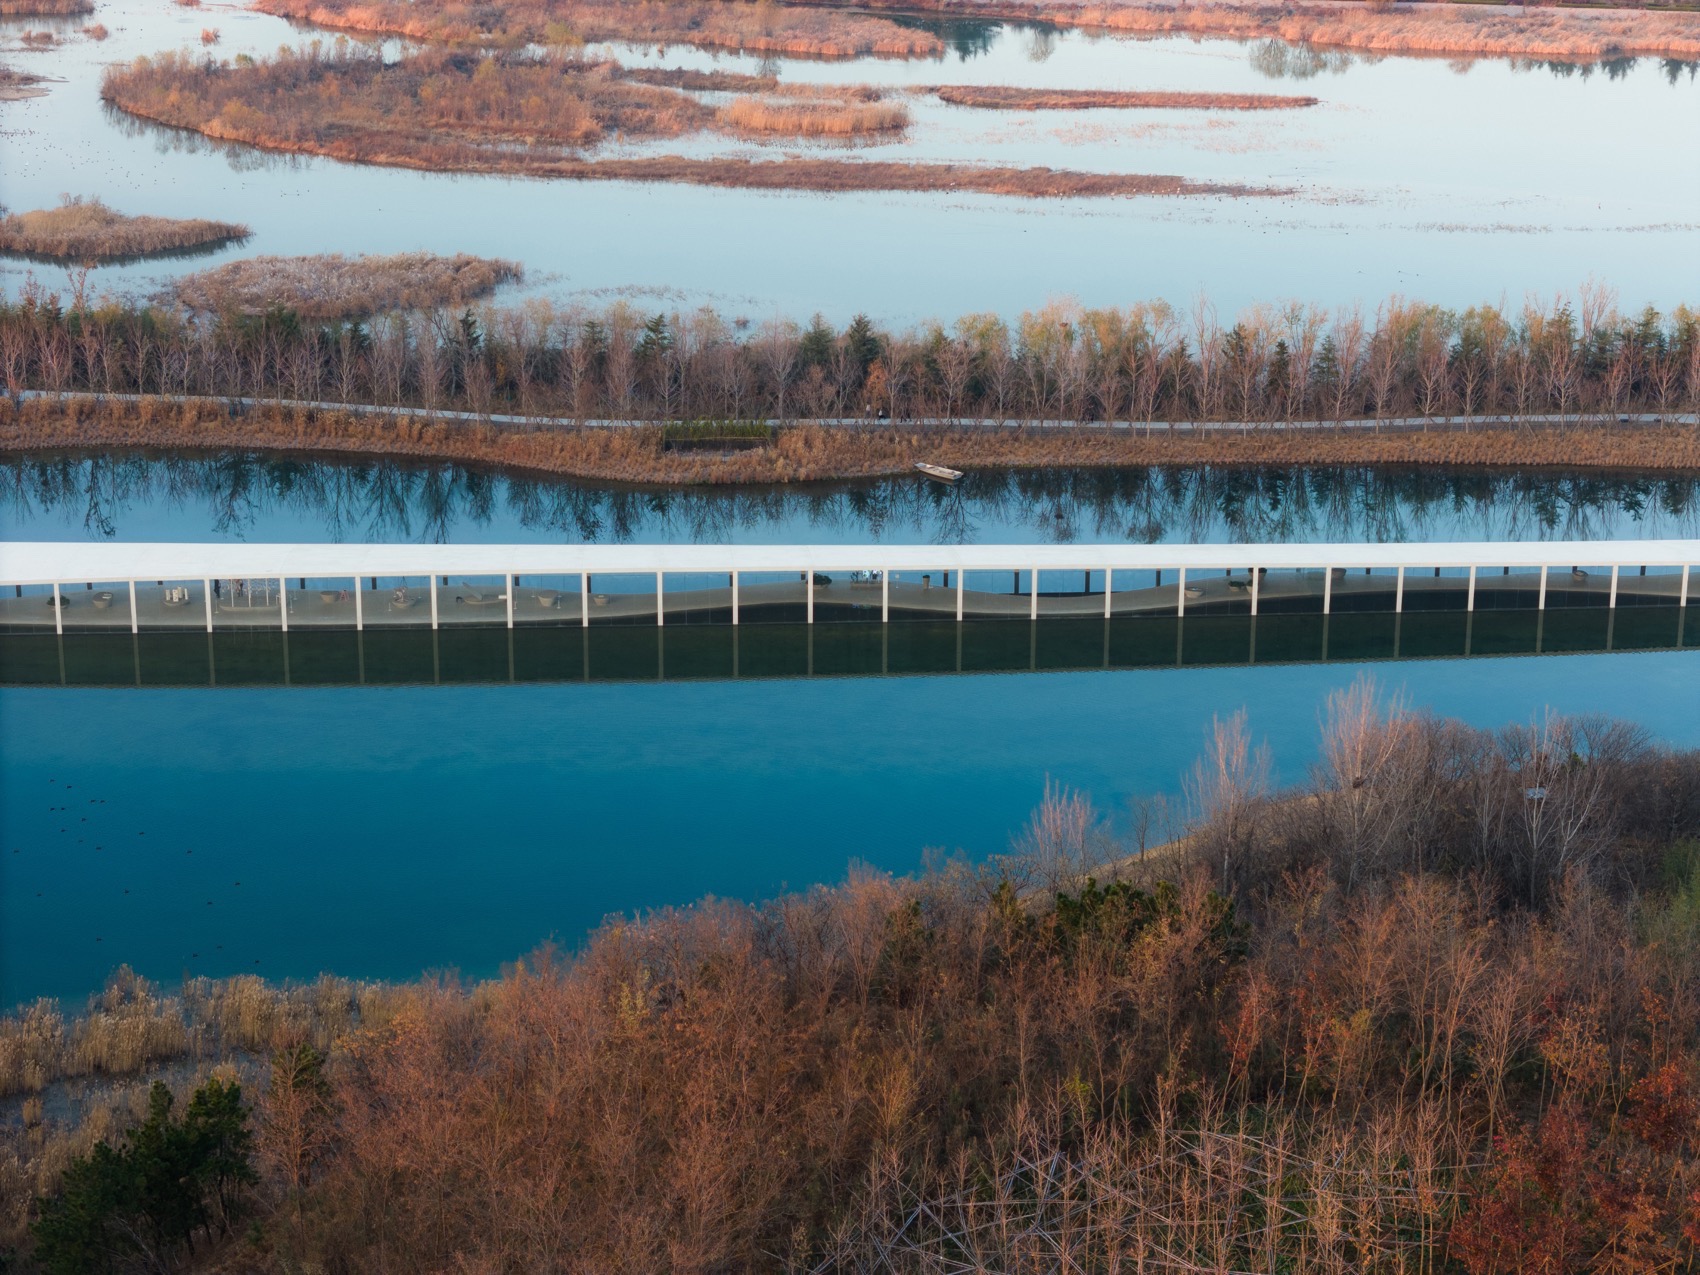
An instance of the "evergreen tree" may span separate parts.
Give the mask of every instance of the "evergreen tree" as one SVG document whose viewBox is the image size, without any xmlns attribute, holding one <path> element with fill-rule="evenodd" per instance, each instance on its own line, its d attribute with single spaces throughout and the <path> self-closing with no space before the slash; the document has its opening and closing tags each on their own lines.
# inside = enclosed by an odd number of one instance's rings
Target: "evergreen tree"
<svg viewBox="0 0 1700 1275">
<path fill-rule="evenodd" d="M 833 330 L 818 312 L 799 342 L 798 352 L 800 365 L 804 368 L 815 366 L 825 367 L 830 360 L 835 339 Z"/>
<path fill-rule="evenodd" d="M 845 331 L 845 343 L 865 374 L 882 352 L 883 345 L 871 322 L 866 315 L 857 314 Z"/>
<path fill-rule="evenodd" d="M 250 1161 L 251 1136 L 239 1085 L 212 1079 L 196 1091 L 181 1121 L 173 1116 L 173 1098 L 168 1088 L 157 1080 L 150 1090 L 148 1116 L 115 1148 L 101 1143 L 87 1156 L 72 1159 L 55 1196 L 38 1200 L 38 1218 L 32 1227 L 37 1262 L 52 1275 L 98 1275 L 138 1266 L 148 1269 L 170 1268 L 182 1250 L 193 1251 L 195 1233 L 225 1235 L 237 1216 L 243 1191 L 258 1180 Z"/>
</svg>

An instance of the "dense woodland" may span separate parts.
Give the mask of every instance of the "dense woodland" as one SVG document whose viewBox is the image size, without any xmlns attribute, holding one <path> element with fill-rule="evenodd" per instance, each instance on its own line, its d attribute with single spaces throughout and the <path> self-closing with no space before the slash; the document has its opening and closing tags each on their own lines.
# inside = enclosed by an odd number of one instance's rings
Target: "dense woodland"
<svg viewBox="0 0 1700 1275">
<path fill-rule="evenodd" d="M 1175 843 L 1160 805 L 1108 824 L 1080 797 L 1052 790 L 1006 858 L 981 867 L 952 862 L 911 880 L 869 875 L 757 906 L 719 901 L 605 925 L 573 955 L 540 953 L 493 982 L 274 987 L 254 979 L 194 980 L 170 996 L 124 972 L 75 1019 L 45 1001 L 0 1020 L 0 1099 L 8 1103 L 0 1170 L 7 1241 L 48 1271 L 957 1271 L 1694 1272 L 1700 1235 L 1700 754 L 1655 748 L 1635 729 L 1607 721 L 1546 719 L 1494 733 L 1407 713 L 1361 684 L 1330 699 L 1313 779 L 1298 792 L 1273 793 L 1241 719 L 1218 722 L 1189 781 L 1187 836 Z"/>
<path fill-rule="evenodd" d="M 1010 322 L 985 314 L 903 331 L 882 329 L 860 316 L 840 330 L 818 316 L 806 326 L 778 319 L 755 325 L 708 310 L 647 314 L 623 302 L 603 310 L 557 309 L 539 301 L 503 308 L 389 315 L 366 321 L 316 324 L 282 308 L 257 314 L 90 302 L 76 289 L 68 299 L 32 285 L 12 304 L 0 304 L 0 380 L 11 393 L 26 389 L 273 398 L 580 418 L 774 420 L 861 418 L 1140 422 L 1197 419 L 1261 422 L 1545 413 L 1691 413 L 1700 408 L 1700 315 L 1689 308 L 1624 316 L 1601 290 L 1584 289 L 1578 300 L 1508 309 L 1483 305 L 1460 312 L 1394 298 L 1369 315 L 1297 305 L 1255 308 L 1227 322 L 1205 303 L 1184 314 L 1161 303 L 1102 310 L 1057 303 Z"/>
</svg>

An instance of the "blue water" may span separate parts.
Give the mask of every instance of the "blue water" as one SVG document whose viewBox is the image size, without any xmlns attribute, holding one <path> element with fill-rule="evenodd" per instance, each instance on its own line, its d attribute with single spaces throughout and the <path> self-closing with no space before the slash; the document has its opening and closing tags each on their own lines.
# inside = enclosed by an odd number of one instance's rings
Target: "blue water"
<svg viewBox="0 0 1700 1275">
<path fill-rule="evenodd" d="M 1176 793 L 1214 715 L 1245 707 L 1285 781 L 1300 781 L 1313 758 L 1320 705 L 1361 671 L 1344 665 L 824 681 L 283 690 L 3 690 L 0 704 L 0 1007 L 43 995 L 81 998 L 122 961 L 168 983 L 187 973 L 404 977 L 439 968 L 484 976 L 550 938 L 570 947 L 604 916 L 715 895 L 750 898 L 841 877 L 857 861 L 900 872 L 917 869 L 930 847 L 980 858 L 1006 849 L 1050 778 L 1086 791 L 1106 814 L 1149 792 Z M 1700 663 L 1692 652 L 1383 664 L 1374 674 L 1418 705 L 1486 727 L 1526 719 L 1543 708 L 1626 717 L 1673 745 L 1700 746 Z"/>
</svg>

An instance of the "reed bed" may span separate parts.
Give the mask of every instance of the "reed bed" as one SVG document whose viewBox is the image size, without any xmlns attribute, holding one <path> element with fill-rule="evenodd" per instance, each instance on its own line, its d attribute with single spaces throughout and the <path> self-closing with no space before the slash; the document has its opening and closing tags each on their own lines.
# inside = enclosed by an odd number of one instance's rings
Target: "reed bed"
<svg viewBox="0 0 1700 1275">
<path fill-rule="evenodd" d="M 1000 86 L 935 86 L 914 90 L 934 95 L 948 104 L 987 109 L 1020 110 L 1136 109 L 1181 109 L 1255 111 L 1294 109 L 1318 105 L 1319 99 L 1314 96 L 1258 94 L 1165 92 L 1094 90 L 1039 90 Z"/>
<path fill-rule="evenodd" d="M 370 316 L 374 313 L 462 306 L 486 296 L 503 284 L 523 277 L 519 263 L 462 254 L 450 257 L 421 252 L 381 256 L 328 254 L 292 257 L 262 256 L 237 261 L 181 277 L 170 286 L 173 299 L 193 309 L 216 314 L 260 314 L 283 308 L 312 321 L 331 321 Z"/>
<path fill-rule="evenodd" d="M 0 1099 L 42 1093 L 66 1081 L 87 1078 L 131 1078 L 173 1062 L 225 1062 L 239 1055 L 263 1055 L 303 1041 L 323 1049 L 361 1024 L 387 1020 L 407 998 L 388 986 L 325 977 L 304 985 L 275 985 L 248 974 L 225 979 L 194 978 L 170 995 L 123 967 L 69 1019 L 55 1001 L 41 1000 L 0 1017 Z"/>
<path fill-rule="evenodd" d="M 94 11 L 92 0 L 0 0 L 0 18 L 25 17 L 57 17 L 86 15 Z"/>
<path fill-rule="evenodd" d="M 17 213 L 0 219 L 0 251 L 56 261 L 93 263 L 140 258 L 204 248 L 247 238 L 250 232 L 245 225 L 198 219 L 177 219 L 149 216 L 125 216 L 96 199 L 68 197 L 56 208 Z"/>
<path fill-rule="evenodd" d="M 446 460 L 526 472 L 635 484 L 720 484 L 781 483 L 867 477 L 907 472 L 921 459 L 959 469 L 1182 465 L 1290 466 L 1295 465 L 1428 466 L 1700 473 L 1700 428 L 1689 426 L 1640 429 L 1585 427 L 1382 433 L 1265 427 L 1253 431 L 1144 436 L 1134 431 L 1084 427 L 1041 430 L 800 425 L 778 430 L 770 446 L 719 456 L 666 450 L 663 427 L 521 429 L 432 419 L 427 413 L 400 418 L 297 409 L 257 408 L 235 418 L 217 406 L 156 402 L 103 404 L 33 400 L 16 407 L 0 402 L 0 451 L 22 453 L 59 449 L 158 448 L 197 450 L 245 449 L 330 456 L 367 455 Z"/>
<path fill-rule="evenodd" d="M 870 56 L 904 58 L 940 56 L 945 46 L 936 35 L 878 17 L 785 5 L 725 4 L 707 0 L 581 0 L 569 6 L 527 0 L 474 4 L 458 0 L 364 0 L 258 0 L 254 7 L 271 14 L 334 29 L 403 35 L 412 39 L 481 44 L 538 43 L 563 26 L 583 41 L 626 40 L 654 44 L 677 44 L 788 56 L 843 58 Z"/>
<path fill-rule="evenodd" d="M 850 138 L 903 132 L 911 122 L 909 112 L 903 105 L 890 103 L 811 103 L 742 96 L 721 109 L 717 117 L 725 127 L 744 133 L 836 138 Z"/>
<path fill-rule="evenodd" d="M 1523 58 L 1591 63 L 1623 55 L 1700 58 L 1700 14 L 1632 8 L 1541 7 L 1471 2 L 1376 5 L 1357 1 L 1269 3 L 1259 0 L 1194 0 L 1188 3 L 1143 0 L 952 0 L 947 6 L 938 0 L 869 0 L 865 7 L 874 11 L 946 10 L 953 16 L 1050 23 L 1140 35 L 1189 34 L 1248 40 L 1275 38 L 1297 44 L 1389 54 Z M 825 0 L 794 0 L 807 5 Z"/>
</svg>

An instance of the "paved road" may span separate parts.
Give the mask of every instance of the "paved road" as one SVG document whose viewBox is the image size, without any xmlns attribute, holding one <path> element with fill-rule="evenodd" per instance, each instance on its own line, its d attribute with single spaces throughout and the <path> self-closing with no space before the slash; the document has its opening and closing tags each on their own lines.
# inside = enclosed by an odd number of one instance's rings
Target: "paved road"
<svg viewBox="0 0 1700 1275">
<path fill-rule="evenodd" d="M 1241 432 L 1274 428 L 1377 431 L 1466 430 L 1495 425 L 1549 426 L 1612 424 L 1652 426 L 1700 424 L 1700 413 L 1676 413 L 1488 415 L 1279 422 L 1161 421 L 1146 423 L 973 418 L 911 418 L 895 422 L 907 428 L 1024 429 L 1110 428 L 1144 433 Z M 13 401 L 132 402 L 214 405 L 237 413 L 264 406 L 505 426 L 523 429 L 541 429 L 565 426 L 614 429 L 640 427 L 661 422 L 505 414 L 481 414 L 464 411 L 274 398 L 120 394 L 22 390 L 12 394 Z M 890 427 L 892 421 L 861 418 L 822 419 L 818 424 L 849 428 Z M 760 422 L 775 426 L 781 421 Z"/>
</svg>

